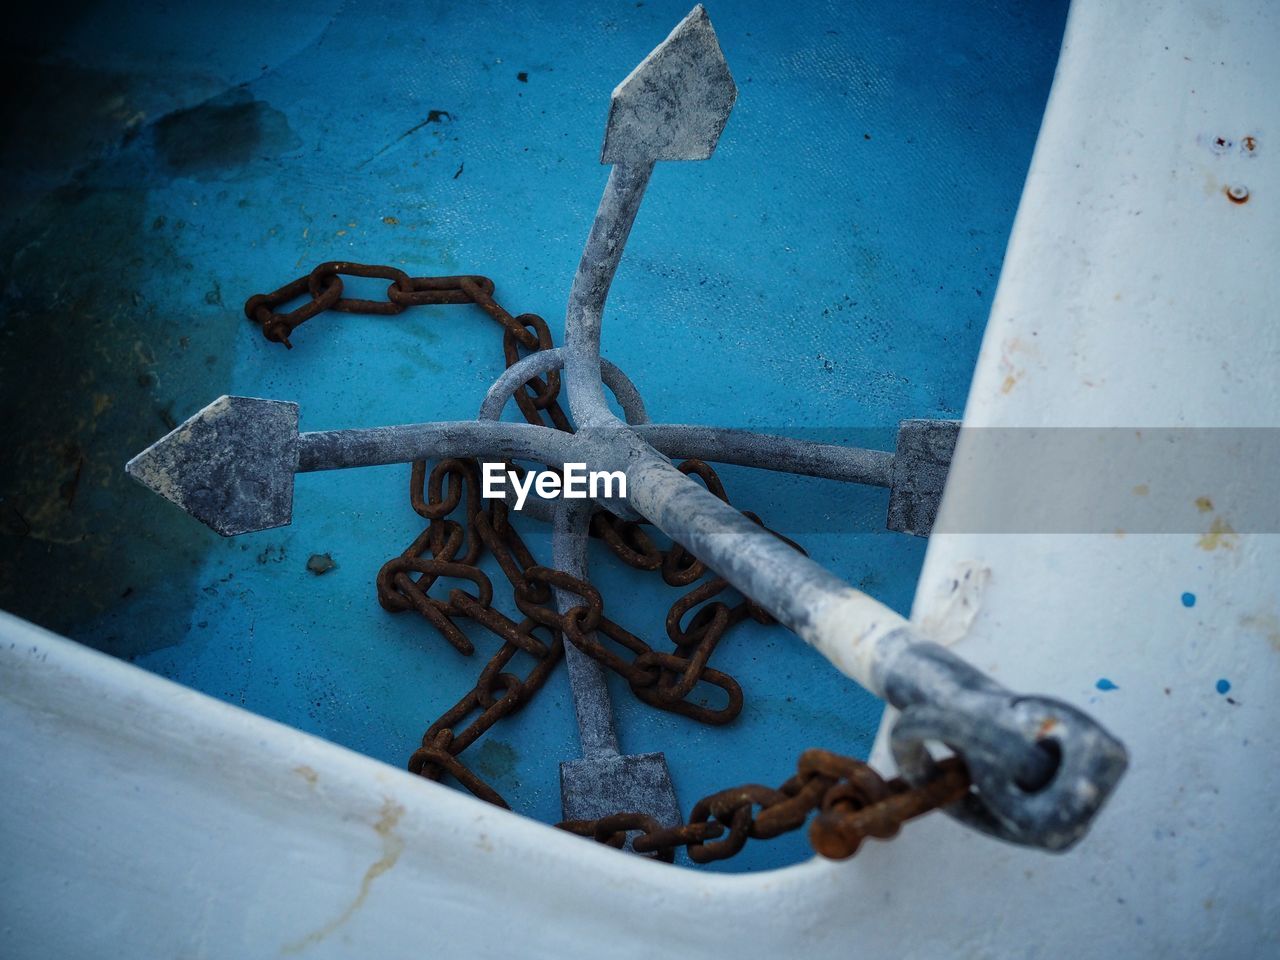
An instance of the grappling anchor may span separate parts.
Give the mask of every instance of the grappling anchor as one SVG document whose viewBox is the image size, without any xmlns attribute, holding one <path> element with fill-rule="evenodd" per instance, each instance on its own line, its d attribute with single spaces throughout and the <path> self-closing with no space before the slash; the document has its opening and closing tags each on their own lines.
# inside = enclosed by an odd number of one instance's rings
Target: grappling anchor
<svg viewBox="0 0 1280 960">
<path fill-rule="evenodd" d="M 1049 697 L 1014 695 L 943 647 L 923 641 L 910 623 L 761 528 L 674 467 L 668 457 L 691 457 L 882 485 L 891 488 L 890 526 L 928 533 L 957 429 L 954 423 L 904 421 L 896 453 L 866 451 L 738 431 L 651 423 L 633 383 L 600 356 L 601 321 L 608 291 L 656 161 L 707 159 L 712 155 L 738 92 L 706 12 L 698 5 L 614 91 L 601 156 L 612 169 L 570 292 L 563 350 L 541 350 L 511 365 L 490 391 L 478 420 L 299 434 L 296 404 L 223 396 L 128 463 L 130 474 L 226 536 L 289 523 L 295 472 L 454 457 L 534 461 L 558 468 L 570 463 L 625 479 L 625 489 L 600 504 L 624 519 L 644 518 L 825 655 L 836 667 L 901 710 L 890 740 L 904 780 L 919 788 L 938 778 L 938 766 L 925 745 L 943 742 L 963 761 L 972 787 L 945 811 L 974 827 L 1015 843 L 1062 851 L 1081 838 L 1127 767 L 1125 747 L 1082 711 Z M 607 696 L 597 665 L 566 644 L 585 756 L 562 767 L 566 819 L 600 816 L 621 799 L 666 825 L 680 821 L 662 756 L 619 757 L 615 738 L 598 727 L 610 724 Z M 497 420 L 505 401 L 532 378 L 562 369 L 576 433 Z M 528 512 L 555 522 L 554 569 L 582 578 L 590 512 L 583 501 L 530 499 Z M 602 384 L 610 387 L 626 412 L 625 422 L 605 402 Z M 557 591 L 562 607 L 576 600 Z"/>
</svg>

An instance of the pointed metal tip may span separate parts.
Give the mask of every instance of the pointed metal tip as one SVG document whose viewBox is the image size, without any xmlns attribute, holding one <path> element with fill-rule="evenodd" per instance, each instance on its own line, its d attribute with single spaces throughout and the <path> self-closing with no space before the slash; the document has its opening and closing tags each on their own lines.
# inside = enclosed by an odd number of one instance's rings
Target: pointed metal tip
<svg viewBox="0 0 1280 960">
<path fill-rule="evenodd" d="M 176 504 L 224 537 L 283 526 L 291 521 L 293 481 L 298 459 L 298 406 L 292 403 L 223 395 L 126 463 L 126 472 L 138 482 Z"/>
<path fill-rule="evenodd" d="M 602 162 L 607 164 L 706 159 L 713 153 L 735 101 L 737 90 L 706 10 L 699 4 L 679 23 L 663 43 L 656 48 L 614 89 L 602 153 Z"/>
</svg>

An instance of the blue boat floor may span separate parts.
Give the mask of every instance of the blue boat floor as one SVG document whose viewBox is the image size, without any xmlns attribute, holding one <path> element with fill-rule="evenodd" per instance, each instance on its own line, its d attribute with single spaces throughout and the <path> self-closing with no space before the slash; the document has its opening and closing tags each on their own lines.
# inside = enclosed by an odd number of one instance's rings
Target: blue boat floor
<svg viewBox="0 0 1280 960">
<path fill-rule="evenodd" d="M 493 642 L 464 659 L 411 614 L 389 615 L 376 604 L 372 577 L 422 529 L 407 500 L 407 466 L 299 476 L 291 527 L 225 541 L 124 478 L 123 461 L 223 392 L 298 401 L 304 430 L 471 417 L 503 365 L 498 328 L 473 306 L 420 307 L 395 318 L 324 315 L 297 330 L 292 352 L 266 342 L 241 313 L 242 302 L 333 259 L 392 264 L 414 275 L 485 273 L 510 311 L 542 314 L 559 341 L 568 287 L 608 170 L 597 162 L 609 92 L 687 11 L 686 2 L 286 3 L 90 6 L 50 28 L 33 9 L 4 42 L 25 94 L 6 104 L 9 136 L 0 153 L 10 200 L 0 222 L 5 281 L 0 374 L 6 456 L 0 471 L 0 606 L 162 675 L 400 767 L 429 723 L 470 688 Z M 654 418 L 888 443 L 900 417 L 959 417 L 1057 57 L 1066 3 L 775 4 L 752 0 L 709 7 L 741 95 L 713 159 L 658 168 L 606 310 L 604 352 L 638 383 Z M 866 756 L 882 706 L 784 629 L 747 622 L 727 638 L 713 664 L 741 681 L 747 705 L 735 724 L 713 729 L 636 704 L 622 683 L 613 685 L 624 752 L 665 751 L 682 804 L 737 782 L 782 783 L 809 745 Z M 925 542 L 884 531 L 886 492 L 726 467 L 721 473 L 735 502 L 801 542 L 819 562 L 901 612 L 909 608 Z M 559 818 L 558 761 L 578 755 L 567 680 L 560 670 L 528 709 L 495 727 L 464 758 L 522 813 L 550 823 Z M 619 565 L 593 544 L 592 565 L 612 616 L 658 644 L 674 589 Z M 709 869 L 760 870 L 809 856 L 802 831 Z M 535 555 L 549 558 L 547 532 L 525 523 Z M 337 568 L 315 576 L 306 561 L 327 552 Z M 348 285 L 354 296 L 380 291 L 371 280 Z"/>
</svg>

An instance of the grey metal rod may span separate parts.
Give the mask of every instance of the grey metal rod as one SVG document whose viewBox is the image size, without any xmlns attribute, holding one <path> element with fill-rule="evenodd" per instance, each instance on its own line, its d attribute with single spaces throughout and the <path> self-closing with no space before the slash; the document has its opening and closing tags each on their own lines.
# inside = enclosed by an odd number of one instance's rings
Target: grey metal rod
<svg viewBox="0 0 1280 960">
<path fill-rule="evenodd" d="M 609 289 L 654 167 L 653 161 L 618 163 L 612 168 L 572 285 L 566 317 L 565 349 L 566 353 L 565 375 L 571 412 L 578 427 L 584 427 L 607 423 L 616 419 L 607 406 L 601 384 L 600 338 L 603 310 Z"/>
<path fill-rule="evenodd" d="M 894 455 L 890 452 L 819 443 L 737 429 L 678 424 L 651 424 L 637 388 L 624 372 L 607 360 L 601 359 L 601 376 L 623 409 L 626 419 L 646 441 L 668 457 L 700 459 L 891 488 Z M 529 355 L 507 369 L 488 390 L 480 411 L 480 419 L 497 420 L 511 394 L 530 379 L 564 367 L 567 354 L 561 347 Z"/>
<path fill-rule="evenodd" d="M 556 466 L 569 462 L 595 463 L 588 459 L 590 447 L 577 446 L 574 435 L 534 425 L 486 420 L 401 425 L 354 430 L 301 432 L 298 473 L 456 457 L 532 460 Z M 690 458 L 890 488 L 894 453 L 826 444 L 735 429 L 676 424 L 636 424 L 633 432 L 664 456 L 679 459 Z"/>
<path fill-rule="evenodd" d="M 892 484 L 892 473 L 895 456 L 892 452 L 820 443 L 736 429 L 677 424 L 643 424 L 635 427 L 635 433 L 667 457 L 702 459 L 719 463 L 745 466 L 889 488 Z"/>
<path fill-rule="evenodd" d="M 848 585 L 821 566 L 767 532 L 738 511 L 683 474 L 628 427 L 620 425 L 583 432 L 578 435 L 590 462 L 626 472 L 628 479 L 628 501 L 633 508 L 788 626 L 807 639 L 812 639 L 814 613 L 851 592 Z M 877 693 L 882 693 L 869 671 L 859 671 L 856 678 Z"/>
<path fill-rule="evenodd" d="M 529 424 L 468 421 L 388 426 L 364 429 L 308 432 L 300 434 L 297 472 L 310 472 L 358 466 L 373 466 L 452 457 L 535 460 L 546 464 L 559 466 L 572 459 L 573 435 Z"/>
</svg>

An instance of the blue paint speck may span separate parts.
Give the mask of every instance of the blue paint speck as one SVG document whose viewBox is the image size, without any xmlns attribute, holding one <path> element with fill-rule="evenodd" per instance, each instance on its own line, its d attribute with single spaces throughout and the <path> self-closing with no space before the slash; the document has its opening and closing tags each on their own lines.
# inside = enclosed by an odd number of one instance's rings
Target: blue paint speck
<svg viewBox="0 0 1280 960">
<path fill-rule="evenodd" d="M 1105 691 L 1110 691 L 1119 689 L 1118 685 L 1111 680 L 1105 677 L 1098 680 L 1095 685 L 1098 690 Z"/>
<path fill-rule="evenodd" d="M 1183 606 L 1189 608 L 1194 607 L 1196 602 L 1196 594 L 1189 592 L 1183 592 L 1181 595 L 1181 601 Z"/>
<path fill-rule="evenodd" d="M 1219 679 L 1216 684 L 1216 691 L 1220 694 L 1224 695 L 1230 691 L 1231 687 L 1231 683 L 1226 679 Z"/>
</svg>

